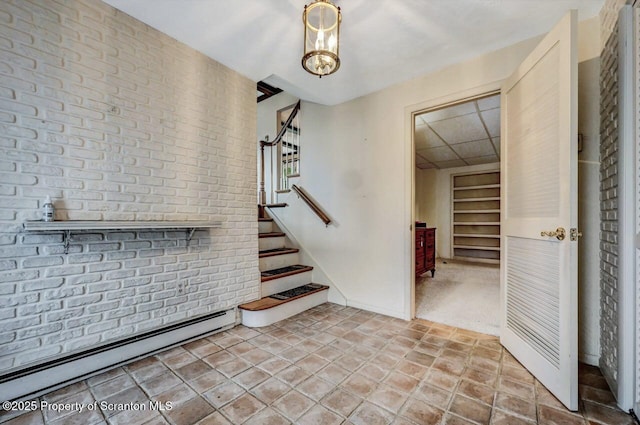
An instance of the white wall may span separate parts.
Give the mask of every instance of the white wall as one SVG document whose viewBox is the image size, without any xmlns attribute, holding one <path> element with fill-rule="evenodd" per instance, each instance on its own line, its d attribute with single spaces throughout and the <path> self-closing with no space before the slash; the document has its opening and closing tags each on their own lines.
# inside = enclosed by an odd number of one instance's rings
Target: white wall
<svg viewBox="0 0 640 425">
<path fill-rule="evenodd" d="M 409 285 L 413 252 L 410 226 L 415 218 L 432 222 L 433 211 L 419 209 L 414 218 L 413 181 L 414 169 L 411 139 L 411 112 L 496 89 L 536 44 L 538 39 L 532 39 L 486 55 L 342 104 L 330 107 L 306 102 L 302 103 L 302 172 L 297 184 L 305 188 L 336 222 L 327 228 L 294 194 L 281 195 L 279 201 L 289 202 L 290 207 L 276 212 L 297 238 L 320 264 L 336 286 L 344 293 L 348 304 L 397 317 L 410 319 L 411 295 Z M 589 46 L 598 30 L 597 20 L 580 24 L 580 61 L 587 60 L 593 51 Z M 439 227 L 444 227 L 442 215 L 449 221 L 450 213 L 434 212 Z M 451 250 L 439 242 L 441 249 Z"/>
<path fill-rule="evenodd" d="M 258 251 L 255 194 L 255 83 L 192 49 L 97 0 L 60 4 L 53 2 L 0 2 L 0 32 L 12 36 L 4 41 L 0 66 L 0 313 L 0 374 L 201 316 L 257 298 L 259 292 Z M 56 208 L 56 220 L 146 221 L 161 220 L 223 221 L 222 229 L 198 230 L 187 245 L 184 231 L 113 231 L 72 234 L 68 254 L 64 254 L 61 234 L 33 234 L 21 232 L 23 221 L 40 219 L 44 195 L 50 195 Z"/>
</svg>

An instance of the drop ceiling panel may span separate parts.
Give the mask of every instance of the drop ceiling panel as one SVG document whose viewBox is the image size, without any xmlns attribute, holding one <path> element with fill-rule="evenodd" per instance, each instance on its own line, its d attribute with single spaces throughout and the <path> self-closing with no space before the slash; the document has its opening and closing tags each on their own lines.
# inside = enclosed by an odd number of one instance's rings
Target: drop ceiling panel
<svg viewBox="0 0 640 425">
<path fill-rule="evenodd" d="M 497 154 L 500 155 L 500 148 L 501 138 L 499 137 L 493 137 L 492 140 L 493 144 L 496 149 Z"/>
<path fill-rule="evenodd" d="M 482 111 L 481 114 L 482 118 L 488 130 L 491 137 L 496 137 L 500 136 L 500 109 L 498 108 Z"/>
<path fill-rule="evenodd" d="M 434 147 L 445 146 L 445 143 L 430 129 L 427 124 L 416 125 L 415 140 L 416 149 L 419 150 Z"/>
<path fill-rule="evenodd" d="M 485 156 L 470 158 L 465 159 L 466 162 L 470 165 L 475 165 L 482 164 L 500 162 L 499 158 L 495 155 L 488 155 L 490 156 Z"/>
<path fill-rule="evenodd" d="M 478 115 L 474 113 L 431 123 L 432 128 L 447 144 L 453 144 L 484 139 L 487 138 L 487 134 Z"/>
<path fill-rule="evenodd" d="M 433 162 L 437 162 L 458 159 L 458 156 L 447 146 L 442 146 L 444 147 L 439 147 L 420 150 L 417 153 L 429 161 Z"/>
<path fill-rule="evenodd" d="M 498 94 L 496 95 L 485 98 L 479 99 L 477 101 L 480 112 L 481 111 L 498 108 L 500 107 L 500 95 Z"/>
<path fill-rule="evenodd" d="M 495 151 L 490 139 L 484 139 L 484 140 L 462 143 L 456 144 L 451 146 L 454 151 L 462 158 L 465 159 L 475 157 L 479 157 L 491 155 L 495 155 Z"/>
<path fill-rule="evenodd" d="M 430 123 L 460 116 L 474 113 L 476 112 L 475 107 L 472 102 L 470 103 L 468 102 L 448 107 L 423 114 L 419 116 L 425 123 Z"/>
<path fill-rule="evenodd" d="M 457 159 L 458 160 L 453 160 L 436 162 L 435 165 L 439 168 L 441 169 L 455 167 L 460 167 L 468 165 L 468 164 L 461 160 Z"/>
</svg>

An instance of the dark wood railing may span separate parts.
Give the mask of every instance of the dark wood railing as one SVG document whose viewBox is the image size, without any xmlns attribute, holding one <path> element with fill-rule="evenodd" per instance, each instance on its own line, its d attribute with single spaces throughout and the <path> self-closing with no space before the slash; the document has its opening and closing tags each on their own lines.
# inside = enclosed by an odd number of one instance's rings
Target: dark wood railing
<svg viewBox="0 0 640 425">
<path fill-rule="evenodd" d="M 308 194 L 305 190 L 294 184 L 291 187 L 299 196 L 312 210 L 325 224 L 327 227 L 331 223 L 331 219 L 328 216 L 318 205 Z"/>
<path fill-rule="evenodd" d="M 283 137 L 293 121 L 300 109 L 300 101 L 298 101 L 294 107 L 286 122 L 282 126 L 275 139 L 270 142 L 268 136 L 265 136 L 265 140 L 260 141 L 261 159 L 261 175 L 259 193 L 261 207 L 262 206 L 266 205 L 265 176 L 265 167 L 264 148 L 267 146 L 272 147 L 281 142 Z"/>
</svg>

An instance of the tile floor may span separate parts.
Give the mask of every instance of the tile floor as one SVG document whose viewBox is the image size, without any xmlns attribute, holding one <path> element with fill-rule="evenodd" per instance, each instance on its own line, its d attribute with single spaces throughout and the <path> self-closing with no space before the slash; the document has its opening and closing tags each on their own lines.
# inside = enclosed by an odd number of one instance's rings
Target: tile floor
<svg viewBox="0 0 640 425">
<path fill-rule="evenodd" d="M 98 402 L 96 410 L 70 411 L 40 410 L 23 414 L 0 412 L 0 421 L 9 424 L 167 424 L 244 424 L 251 425 L 306 424 L 401 425 L 443 424 L 452 425 L 475 424 L 572 424 L 593 425 L 599 424 L 632 425 L 631 417 L 616 408 L 613 398 L 597 368 L 580 366 L 580 413 L 569 412 L 516 361 L 498 342 L 497 338 L 418 319 L 408 322 L 360 310 L 327 303 L 269 327 L 255 330 L 241 326 L 138 361 L 45 395 L 39 399 L 55 405 L 78 403 L 84 407 Z M 163 403 L 164 411 L 149 402 Z"/>
</svg>

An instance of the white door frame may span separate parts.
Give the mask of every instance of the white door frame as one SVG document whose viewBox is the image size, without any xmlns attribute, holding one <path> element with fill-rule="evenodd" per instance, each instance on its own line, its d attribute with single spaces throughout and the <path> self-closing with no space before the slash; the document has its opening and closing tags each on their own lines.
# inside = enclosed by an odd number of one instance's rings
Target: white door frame
<svg viewBox="0 0 640 425">
<path fill-rule="evenodd" d="M 498 80 L 476 87 L 444 96 L 427 100 L 416 104 L 405 107 L 405 134 L 410 135 L 410 147 L 409 151 L 411 168 L 410 175 L 411 188 L 410 190 L 411 202 L 409 226 L 409 230 L 410 234 L 409 243 L 406 247 L 406 251 L 409 262 L 406 269 L 409 271 L 410 285 L 406 286 L 408 293 L 405 293 L 405 299 L 410 300 L 409 317 L 404 318 L 410 320 L 416 317 L 415 282 L 415 255 L 414 251 L 415 235 L 414 225 L 416 216 L 415 193 L 416 184 L 415 179 L 415 154 L 414 123 L 415 115 L 431 109 L 437 109 L 457 104 L 492 93 L 499 94 L 503 80 Z"/>
<path fill-rule="evenodd" d="M 618 183 L 618 261 L 618 330 L 617 403 L 623 410 L 627 411 L 632 408 L 636 400 L 637 383 L 636 370 L 636 295 L 635 257 L 636 239 L 635 207 L 636 203 L 635 166 L 636 124 L 635 95 L 637 85 L 635 64 L 638 49 L 634 24 L 634 11 L 632 6 L 627 5 L 620 8 L 618 22 L 618 49 L 619 62 L 618 66 L 619 120 Z"/>
</svg>

